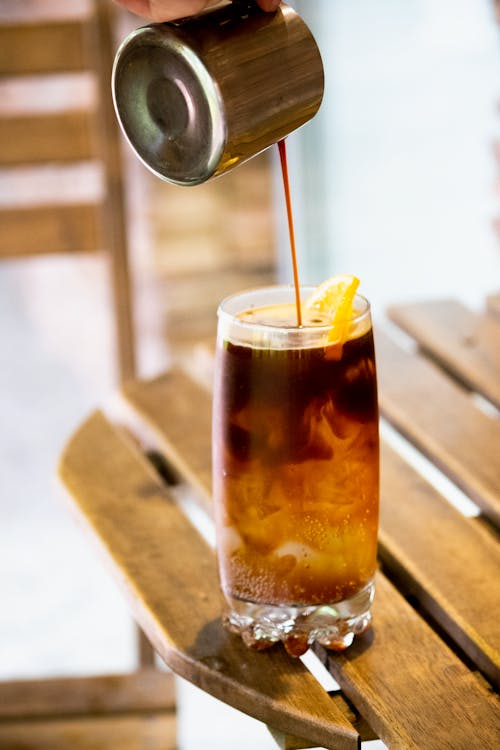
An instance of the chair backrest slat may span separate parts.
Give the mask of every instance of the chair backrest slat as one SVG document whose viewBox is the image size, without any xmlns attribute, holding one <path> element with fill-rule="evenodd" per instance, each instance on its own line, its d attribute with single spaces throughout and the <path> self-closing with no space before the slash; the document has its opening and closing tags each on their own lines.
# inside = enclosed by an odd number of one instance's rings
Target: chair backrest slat
<svg viewBox="0 0 500 750">
<path fill-rule="evenodd" d="M 5 75 L 17 75 L 37 73 L 48 73 L 68 71 L 79 71 L 85 69 L 89 64 L 85 48 L 85 21 L 73 20 L 69 21 L 52 21 L 36 23 L 13 23 L 0 26 L 0 71 Z"/>
<path fill-rule="evenodd" d="M 1 226 L 0 237 L 0 257 L 7 258 L 57 253 L 70 253 L 91 252 L 103 247 L 104 238 L 102 234 L 101 209 L 97 204 L 69 204 L 71 205 L 40 206 L 3 210 L 0 215 Z M 37 239 L 36 243 L 33 242 L 33 234 Z"/>
<path fill-rule="evenodd" d="M 95 148 L 93 142 L 93 114 L 85 111 L 73 111 L 60 113 L 6 117 L 0 118 L 0 163 L 7 166 L 22 164 L 35 164 L 47 162 L 69 162 L 92 158 Z"/>
</svg>

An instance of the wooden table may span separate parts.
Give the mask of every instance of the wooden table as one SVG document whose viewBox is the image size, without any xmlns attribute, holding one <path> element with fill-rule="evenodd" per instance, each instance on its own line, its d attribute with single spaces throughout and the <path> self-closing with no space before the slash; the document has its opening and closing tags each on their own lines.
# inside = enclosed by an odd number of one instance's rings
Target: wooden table
<svg viewBox="0 0 500 750">
<path fill-rule="evenodd" d="M 71 438 L 62 457 L 59 474 L 91 536 L 111 567 L 137 621 L 171 670 L 223 701 L 268 724 L 281 748 L 320 746 L 337 750 L 359 747 L 362 739 L 380 737 L 389 748 L 492 750 L 500 746 L 500 713 L 497 692 L 500 682 L 500 403 L 500 320 L 492 312 L 474 313 L 453 300 L 397 307 L 388 311 L 393 323 L 377 330 L 376 343 L 382 421 L 380 567 L 377 577 L 373 629 L 341 654 L 315 650 L 342 689 L 329 695 L 299 660 L 293 660 L 279 647 L 263 654 L 250 651 L 221 627 L 219 591 L 213 550 L 187 518 L 181 495 L 211 515 L 210 391 L 179 368 L 149 382 L 133 382 L 124 389 L 121 408 L 110 416 L 99 411 L 92 414 Z M 466 517 L 442 493 L 452 496 L 458 487 L 478 508 L 476 516 Z"/>
</svg>

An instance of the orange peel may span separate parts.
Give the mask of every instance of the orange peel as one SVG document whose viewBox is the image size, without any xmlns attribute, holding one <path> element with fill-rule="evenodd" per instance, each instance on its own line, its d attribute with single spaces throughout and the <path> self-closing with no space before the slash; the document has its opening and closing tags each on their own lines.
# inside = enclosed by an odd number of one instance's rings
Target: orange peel
<svg viewBox="0 0 500 750">
<path fill-rule="evenodd" d="M 345 274 L 338 274 L 327 279 L 314 290 L 305 302 L 305 310 L 311 312 L 319 312 L 327 319 L 331 327 L 328 336 L 328 342 L 341 345 L 345 342 L 348 332 L 350 321 L 352 317 L 354 298 L 360 282 L 356 276 Z"/>
</svg>

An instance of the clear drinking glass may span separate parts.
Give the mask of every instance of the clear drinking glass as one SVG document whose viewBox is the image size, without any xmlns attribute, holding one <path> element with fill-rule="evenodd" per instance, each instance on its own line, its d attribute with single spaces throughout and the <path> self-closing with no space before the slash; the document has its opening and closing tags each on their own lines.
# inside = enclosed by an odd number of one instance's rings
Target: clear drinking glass
<svg viewBox="0 0 500 750">
<path fill-rule="evenodd" d="M 369 302 L 358 294 L 355 299 L 353 316 L 347 323 L 343 343 L 331 341 L 331 327 L 318 313 L 304 314 L 304 325 L 297 328 L 293 287 L 271 287 L 239 293 L 224 300 L 219 307 L 213 421 L 213 478 L 219 574 L 226 605 L 223 622 L 233 631 L 239 633 L 248 645 L 259 650 L 281 640 L 290 654 L 302 655 L 314 639 L 333 650 L 345 648 L 370 625 L 377 546 L 379 488 L 379 451 L 376 373 Z M 301 288 L 302 301 L 313 289 Z"/>
</svg>

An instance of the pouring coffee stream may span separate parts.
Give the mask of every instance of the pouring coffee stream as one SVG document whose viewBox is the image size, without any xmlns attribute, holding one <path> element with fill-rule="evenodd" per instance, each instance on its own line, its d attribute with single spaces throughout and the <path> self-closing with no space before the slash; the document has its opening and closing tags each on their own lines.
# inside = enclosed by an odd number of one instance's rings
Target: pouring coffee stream
<svg viewBox="0 0 500 750">
<path fill-rule="evenodd" d="M 287 214 L 288 226 L 293 277 L 297 322 L 297 327 L 302 327 L 302 318 L 300 294 L 300 287 L 295 237 L 293 217 L 288 170 L 286 143 L 284 138 L 278 142 L 283 183 Z"/>
</svg>

